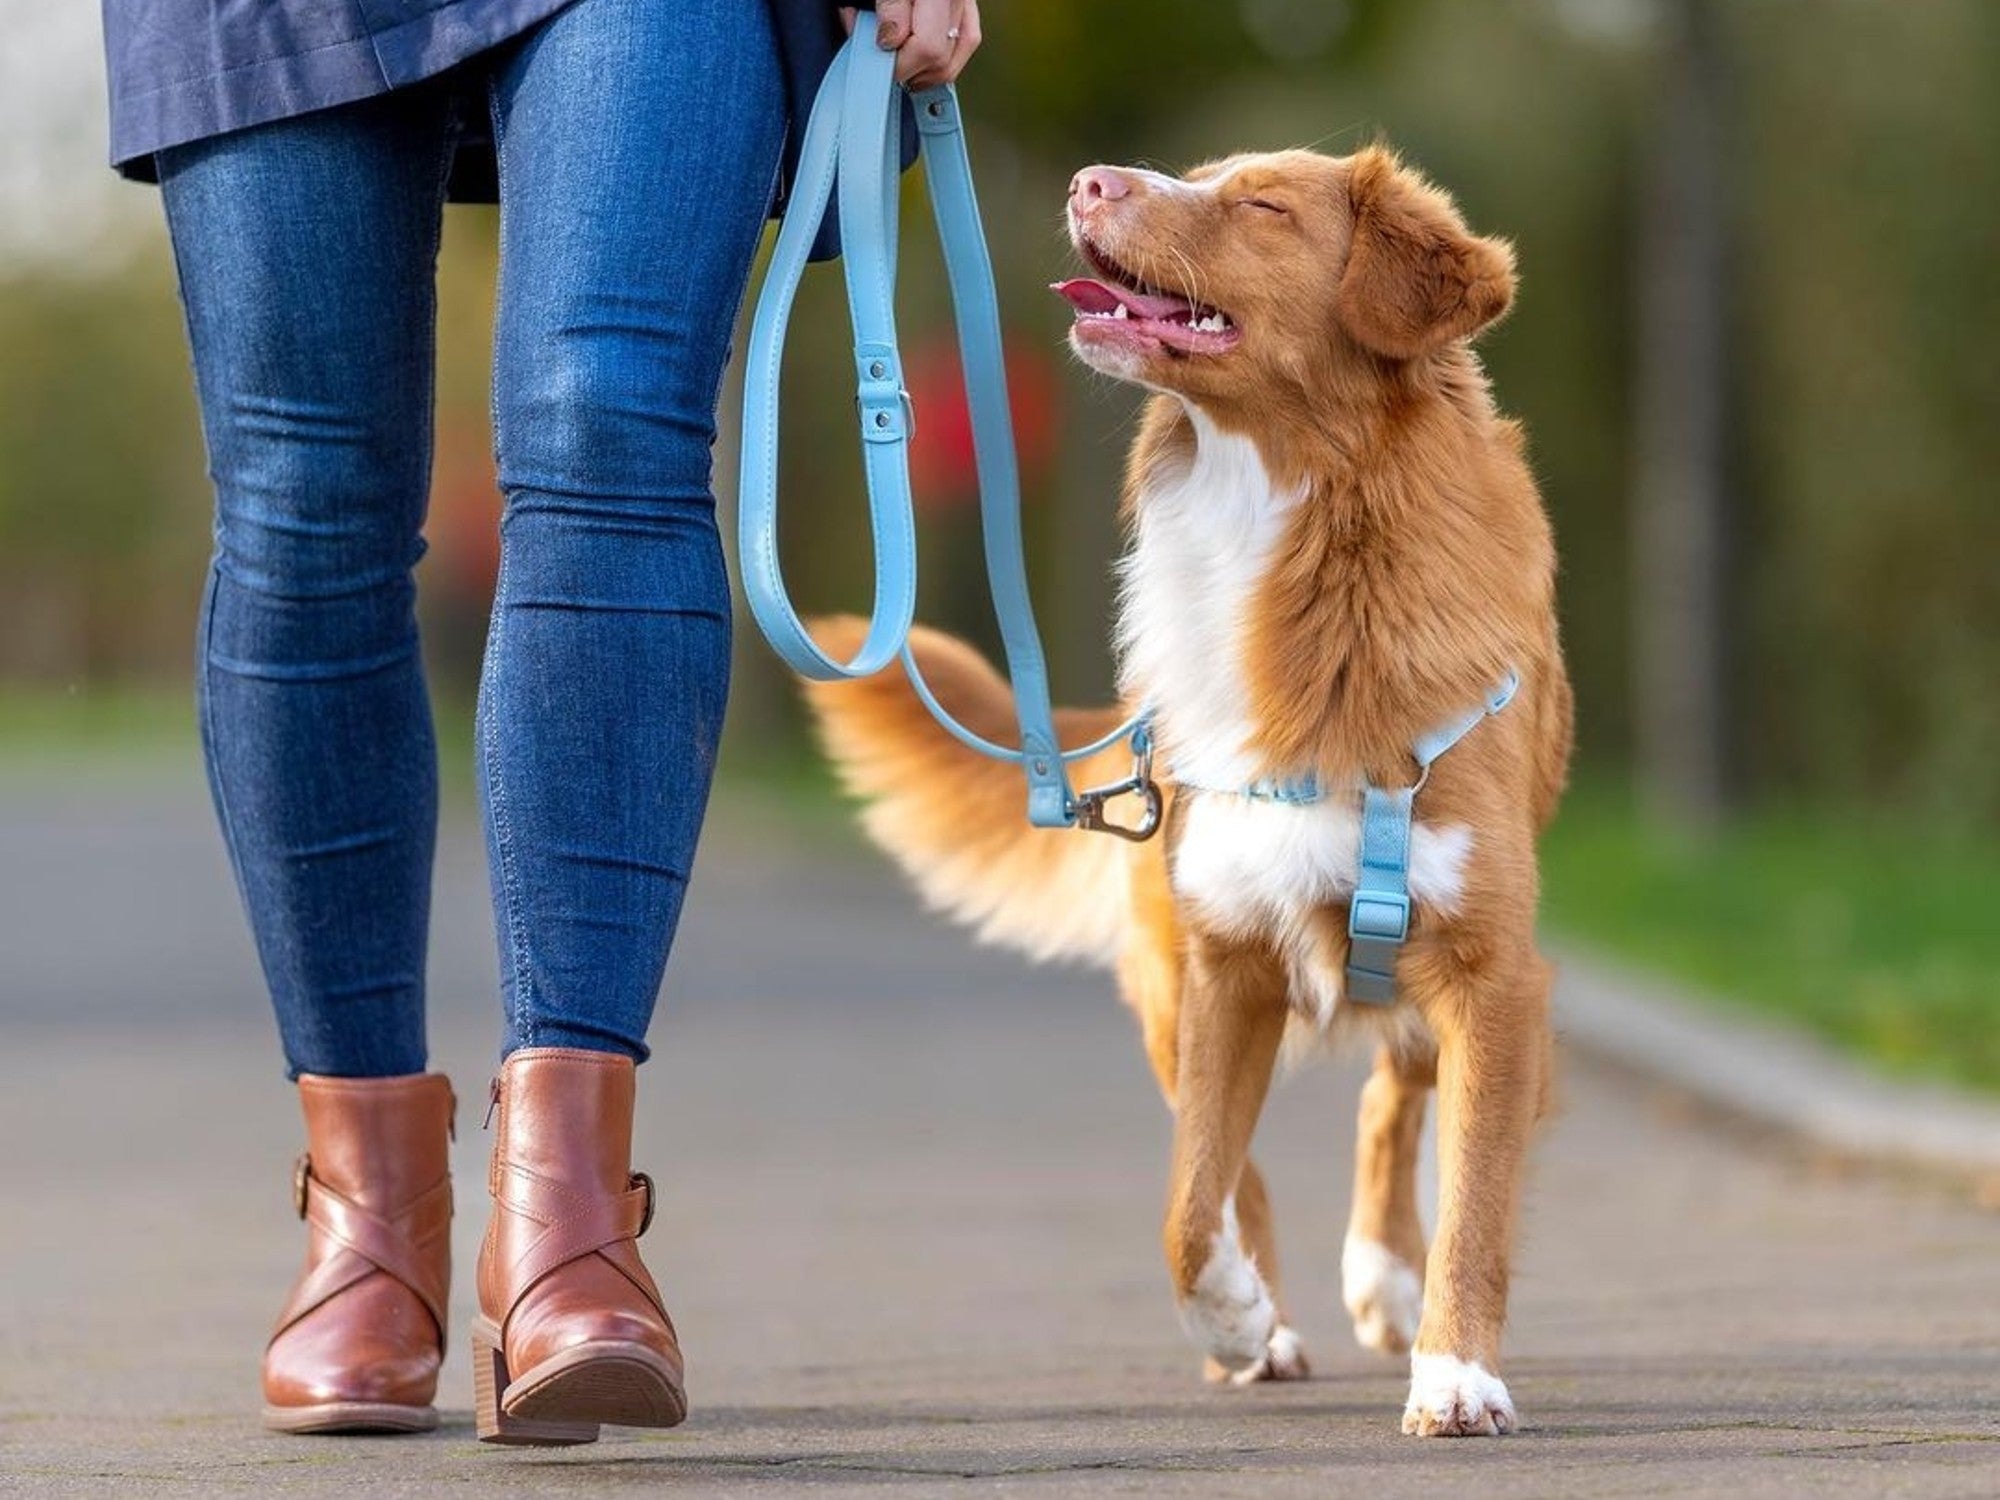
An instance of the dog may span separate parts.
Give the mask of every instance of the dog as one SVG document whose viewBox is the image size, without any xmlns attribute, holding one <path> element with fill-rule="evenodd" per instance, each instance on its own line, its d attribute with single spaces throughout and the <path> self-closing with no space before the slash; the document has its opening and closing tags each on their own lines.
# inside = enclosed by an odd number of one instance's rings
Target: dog
<svg viewBox="0 0 2000 1500">
<path fill-rule="evenodd" d="M 1469 231 L 1452 200 L 1385 148 L 1339 158 L 1303 151 L 1228 157 L 1178 177 L 1101 165 L 1076 174 L 1066 208 L 1071 238 L 1089 273 L 1055 288 L 1073 305 L 1072 350 L 1087 367 L 1151 392 L 1128 462 L 1118 648 L 1121 707 L 1058 713 L 1065 744 L 1088 742 L 1141 703 L 1150 707 L 1165 802 L 1163 837 L 1144 845 L 1027 825 L 1017 771 L 964 750 L 932 725 L 901 672 L 806 689 L 822 738 L 874 837 L 935 908 L 1034 956 L 1113 966 L 1175 1120 L 1165 1252 L 1182 1323 L 1218 1381 L 1302 1378 L 1308 1360 L 1282 1308 L 1270 1198 L 1248 1148 L 1279 1059 L 1347 1033 L 1375 1043 L 1374 1068 L 1362 1091 L 1355 1193 L 1342 1259 L 1343 1296 L 1362 1345 L 1411 1358 L 1406 1434 L 1500 1435 L 1518 1421 L 1498 1361 L 1524 1155 L 1552 1092 L 1551 970 L 1536 947 L 1537 843 L 1566 780 L 1574 709 L 1555 622 L 1555 545 L 1516 423 L 1500 415 L 1470 340 L 1509 310 L 1516 281 L 1511 247 Z M 1361 1004 L 1344 989 L 1364 783 L 1394 789 L 1420 782 L 1409 845 L 1410 932 L 1394 963 L 1393 1004 Z M 967 644 L 919 627 L 913 652 L 937 695 L 978 733 L 1005 740 L 1014 722 L 1009 688 Z M 1420 735 L 1483 701 L 1502 678 L 1518 682 L 1514 698 L 1420 776 L 1411 751 Z M 1416 1195 L 1417 1146 L 1431 1090 L 1439 1092 L 1440 1206 L 1428 1250 Z M 1115 746 L 1074 767 L 1079 786 L 1127 774 L 1126 750 Z M 1313 800 L 1258 795 L 1259 785 L 1304 776 L 1327 792 Z M 846 653 L 862 638 L 857 620 L 817 621 L 822 642 Z"/>
</svg>

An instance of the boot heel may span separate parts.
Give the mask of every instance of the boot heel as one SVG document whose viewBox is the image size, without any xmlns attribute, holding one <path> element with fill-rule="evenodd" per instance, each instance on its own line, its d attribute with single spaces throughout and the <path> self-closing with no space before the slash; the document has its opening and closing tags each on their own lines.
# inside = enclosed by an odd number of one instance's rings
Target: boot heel
<svg viewBox="0 0 2000 1500">
<path fill-rule="evenodd" d="M 502 1404 L 509 1378 L 498 1328 L 489 1320 L 480 1317 L 473 1322 L 471 1337 L 477 1436 L 481 1442 L 527 1446 L 569 1446 L 597 1441 L 600 1431 L 597 1423 L 532 1420 L 509 1415 Z"/>
</svg>

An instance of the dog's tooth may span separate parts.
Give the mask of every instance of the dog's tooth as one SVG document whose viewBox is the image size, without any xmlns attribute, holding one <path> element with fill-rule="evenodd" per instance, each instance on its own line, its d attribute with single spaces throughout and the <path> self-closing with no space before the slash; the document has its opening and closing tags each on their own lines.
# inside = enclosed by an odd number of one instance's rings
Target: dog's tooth
<svg viewBox="0 0 2000 1500">
<path fill-rule="evenodd" d="M 1119 303 L 1110 314 L 1114 320 L 1125 320 L 1129 318 L 1129 309 L 1125 304 Z"/>
</svg>

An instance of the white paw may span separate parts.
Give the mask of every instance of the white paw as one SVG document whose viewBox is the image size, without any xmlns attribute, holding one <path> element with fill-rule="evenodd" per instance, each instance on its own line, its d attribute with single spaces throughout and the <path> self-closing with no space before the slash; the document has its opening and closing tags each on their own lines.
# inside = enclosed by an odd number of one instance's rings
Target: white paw
<svg viewBox="0 0 2000 1500">
<path fill-rule="evenodd" d="M 1422 1278 L 1416 1269 L 1381 1243 L 1349 1235 L 1344 1243 L 1342 1259 L 1343 1300 L 1354 1321 L 1355 1338 L 1364 1347 L 1386 1354 L 1399 1354 L 1412 1347 L 1422 1317 Z"/>
<path fill-rule="evenodd" d="M 1419 1436 L 1499 1436 L 1513 1431 L 1518 1419 L 1504 1383 L 1477 1363 L 1466 1363 L 1450 1355 L 1418 1353 L 1412 1356 L 1412 1382 L 1402 1424 L 1404 1434 Z"/>
<path fill-rule="evenodd" d="M 1206 1377 L 1210 1382 L 1242 1387 L 1268 1381 L 1288 1381 L 1310 1379 L 1311 1370 L 1302 1342 L 1296 1331 L 1280 1323 L 1273 1333 L 1262 1356 L 1249 1366 L 1232 1370 L 1212 1359 L 1208 1362 Z"/>
<path fill-rule="evenodd" d="M 1212 1237 L 1210 1255 L 1188 1298 L 1180 1304 L 1180 1318 L 1190 1338 L 1210 1357 L 1231 1372 L 1249 1369 L 1265 1358 L 1277 1330 L 1276 1309 L 1254 1261 L 1244 1254 L 1239 1240 L 1234 1204 L 1225 1203 L 1223 1227 Z"/>
</svg>

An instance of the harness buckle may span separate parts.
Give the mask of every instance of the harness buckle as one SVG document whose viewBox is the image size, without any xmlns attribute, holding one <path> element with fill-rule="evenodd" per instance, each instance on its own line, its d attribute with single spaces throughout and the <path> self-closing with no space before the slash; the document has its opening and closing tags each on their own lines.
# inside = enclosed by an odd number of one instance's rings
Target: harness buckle
<svg viewBox="0 0 2000 1500">
<path fill-rule="evenodd" d="M 1077 794 L 1074 807 L 1076 827 L 1085 831 L 1108 833 L 1131 842 L 1145 842 L 1156 834 L 1162 823 L 1163 799 L 1161 791 L 1152 775 L 1153 753 L 1150 734 L 1142 729 L 1133 735 L 1134 767 L 1132 775 L 1122 780 Z M 1142 814 L 1138 823 L 1126 825 L 1110 821 L 1105 814 L 1106 803 L 1125 795 L 1138 795 L 1142 800 Z"/>
<path fill-rule="evenodd" d="M 1363 889 L 1355 892 L 1350 905 L 1350 936 L 1399 944 L 1407 939 L 1410 924 L 1411 904 L 1408 895 L 1391 891 Z"/>
</svg>

